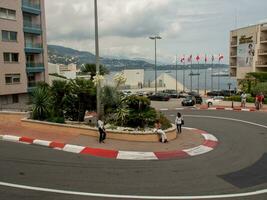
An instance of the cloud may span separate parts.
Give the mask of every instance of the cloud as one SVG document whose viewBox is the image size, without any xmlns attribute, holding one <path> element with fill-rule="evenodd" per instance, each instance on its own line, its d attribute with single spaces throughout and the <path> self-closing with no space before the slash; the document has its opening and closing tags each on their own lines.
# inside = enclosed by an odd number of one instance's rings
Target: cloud
<svg viewBox="0 0 267 200">
<path fill-rule="evenodd" d="M 199 1 L 191 0 L 104 0 L 98 0 L 99 22 L 100 48 L 102 55 L 136 57 L 144 57 L 153 60 L 154 50 L 153 42 L 147 37 L 158 34 L 164 38 L 158 44 L 159 60 L 165 61 L 172 60 L 175 54 L 214 53 L 222 53 L 228 56 L 228 51 L 229 31 L 235 27 L 235 19 L 238 15 L 238 26 L 244 26 L 252 23 L 256 23 L 263 19 L 266 19 L 266 12 L 267 2 L 264 0 L 257 0 L 253 2 L 249 0 L 238 0 L 234 1 L 230 0 L 203 0 Z M 82 50 L 88 50 L 94 53 L 94 1 L 90 0 L 59 0 L 55 1 L 49 0 L 46 2 L 47 34 L 49 43 L 58 44 Z"/>
</svg>

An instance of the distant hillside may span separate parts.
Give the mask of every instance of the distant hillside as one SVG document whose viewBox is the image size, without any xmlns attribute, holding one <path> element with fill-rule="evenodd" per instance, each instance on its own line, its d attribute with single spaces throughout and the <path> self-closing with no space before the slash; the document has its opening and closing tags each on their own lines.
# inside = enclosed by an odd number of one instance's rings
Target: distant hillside
<svg viewBox="0 0 267 200">
<path fill-rule="evenodd" d="M 56 45 L 48 45 L 48 60 L 50 63 L 59 64 L 66 64 L 74 63 L 78 65 L 76 66 L 81 66 L 82 64 L 91 63 L 95 63 L 95 55 L 89 52 L 83 51 L 79 51 L 74 49 Z M 105 65 L 110 71 L 115 71 L 125 69 L 154 69 L 154 64 L 148 62 L 140 59 L 141 60 L 135 59 L 130 59 L 108 58 L 101 58 L 101 64 Z M 159 70 L 171 70 L 176 69 L 176 65 L 160 65 L 156 67 Z M 202 68 L 207 68 L 211 67 L 211 64 L 203 65 L 205 64 L 197 65 L 195 64 L 191 67 L 195 69 L 199 67 Z M 222 67 L 227 67 L 229 66 L 223 64 L 219 65 L 218 64 L 214 64 L 213 68 Z M 178 65 L 178 69 L 184 68 L 183 67 L 183 65 Z"/>
<path fill-rule="evenodd" d="M 95 63 L 95 55 L 89 52 L 75 50 L 73 49 L 55 45 L 48 45 L 48 58 L 50 63 L 59 64 L 67 64 L 74 63 L 81 67 L 82 64 L 89 63 Z M 120 70 L 124 68 L 152 68 L 154 64 L 151 64 L 145 61 L 141 60 L 120 59 L 106 58 L 101 58 L 101 64 L 105 65 L 108 69 L 113 70 Z"/>
</svg>

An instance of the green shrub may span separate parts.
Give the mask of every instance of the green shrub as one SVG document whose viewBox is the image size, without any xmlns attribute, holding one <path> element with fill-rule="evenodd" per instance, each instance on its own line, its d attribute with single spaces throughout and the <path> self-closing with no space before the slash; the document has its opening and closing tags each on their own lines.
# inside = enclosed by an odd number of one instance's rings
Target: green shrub
<svg viewBox="0 0 267 200">
<path fill-rule="evenodd" d="M 46 120 L 46 121 L 54 123 L 61 123 L 61 124 L 65 123 L 65 121 L 64 117 L 51 117 Z"/>
<path fill-rule="evenodd" d="M 167 129 L 172 127 L 171 123 L 170 122 L 165 116 L 164 114 L 160 112 L 159 115 L 159 122 L 161 123 L 162 127 L 162 129 Z"/>
</svg>

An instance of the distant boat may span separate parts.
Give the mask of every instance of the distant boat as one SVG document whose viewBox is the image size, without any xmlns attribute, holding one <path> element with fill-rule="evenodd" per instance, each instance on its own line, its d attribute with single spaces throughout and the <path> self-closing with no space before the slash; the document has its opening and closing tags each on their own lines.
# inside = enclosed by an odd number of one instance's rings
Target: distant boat
<svg viewBox="0 0 267 200">
<path fill-rule="evenodd" d="M 201 74 L 199 73 L 193 73 L 193 72 L 188 75 L 190 76 L 199 76 Z"/>
<path fill-rule="evenodd" d="M 212 76 L 215 77 L 220 77 L 218 76 L 223 77 L 228 77 L 229 75 L 228 70 L 227 72 L 223 71 L 221 72 L 213 73 Z"/>
</svg>

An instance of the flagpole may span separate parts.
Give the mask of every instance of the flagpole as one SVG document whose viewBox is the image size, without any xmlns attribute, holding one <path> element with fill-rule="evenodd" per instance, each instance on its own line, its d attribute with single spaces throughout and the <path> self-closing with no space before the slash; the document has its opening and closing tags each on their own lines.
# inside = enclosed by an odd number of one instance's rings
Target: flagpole
<svg viewBox="0 0 267 200">
<path fill-rule="evenodd" d="M 192 78 L 193 74 L 192 67 L 192 57 L 190 63 L 191 63 L 190 68 L 191 68 L 190 75 L 190 92 L 192 92 Z"/>
<path fill-rule="evenodd" d="M 183 93 L 185 90 L 185 54 L 184 56 L 184 60 L 183 63 L 184 61 L 183 66 Z"/>
<path fill-rule="evenodd" d="M 219 64 L 217 72 L 218 72 L 218 92 L 220 89 L 220 57 L 219 59 L 219 63 L 217 64 Z"/>
<path fill-rule="evenodd" d="M 178 79 L 177 71 L 178 63 L 177 62 L 178 56 L 177 54 L 175 60 L 176 58 L 176 94 L 178 94 L 178 90 L 177 77 Z"/>
<path fill-rule="evenodd" d="M 198 89 L 197 90 L 199 95 L 199 89 L 200 91 L 199 84 L 199 79 L 200 73 L 199 64 L 199 60 L 198 63 L 198 70 L 197 74 L 198 78 Z"/>
<path fill-rule="evenodd" d="M 213 91 L 213 68 L 214 62 L 214 58 L 212 55 L 212 60 L 211 73 L 211 91 Z"/>
<path fill-rule="evenodd" d="M 206 66 L 207 62 L 207 58 L 205 55 L 205 91 L 204 93 L 206 96 L 207 92 L 207 64 Z"/>
</svg>

